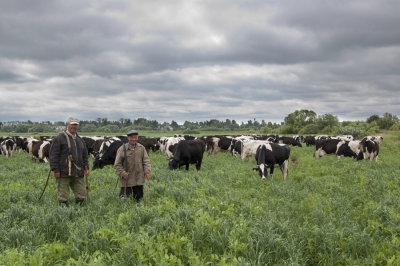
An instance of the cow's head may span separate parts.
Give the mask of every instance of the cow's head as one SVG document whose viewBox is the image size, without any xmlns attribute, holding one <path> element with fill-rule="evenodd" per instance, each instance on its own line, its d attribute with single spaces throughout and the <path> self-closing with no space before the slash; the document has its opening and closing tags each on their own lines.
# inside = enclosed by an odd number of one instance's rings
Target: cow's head
<svg viewBox="0 0 400 266">
<path fill-rule="evenodd" d="M 179 164 L 178 160 L 175 158 L 173 157 L 169 159 L 169 169 L 172 170 L 178 169 L 180 165 Z"/>
<path fill-rule="evenodd" d="M 265 179 L 268 175 L 268 166 L 265 164 L 259 164 L 261 165 L 257 165 L 257 168 L 253 168 L 253 171 L 258 171 L 259 175 L 262 179 Z"/>
<path fill-rule="evenodd" d="M 94 161 L 93 164 L 92 170 L 99 169 L 97 168 L 103 169 L 104 165 L 104 163 L 102 159 L 98 156 L 97 156 Z"/>
</svg>

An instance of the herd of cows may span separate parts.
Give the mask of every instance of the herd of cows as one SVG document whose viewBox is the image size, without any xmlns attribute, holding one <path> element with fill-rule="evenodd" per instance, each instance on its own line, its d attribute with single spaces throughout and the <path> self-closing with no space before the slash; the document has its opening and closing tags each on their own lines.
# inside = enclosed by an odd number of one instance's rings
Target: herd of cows
<svg viewBox="0 0 400 266">
<path fill-rule="evenodd" d="M 302 142 L 307 146 L 315 146 L 314 158 L 317 159 L 327 154 L 332 154 L 338 157 L 352 157 L 358 160 L 378 160 L 379 147 L 383 140 L 382 136 L 366 136 L 360 142 L 350 135 L 334 136 L 323 135 L 315 136 L 297 136 L 289 137 L 276 135 L 208 136 L 199 137 L 176 135 L 172 137 L 161 137 L 153 138 L 140 136 L 138 142 L 144 146 L 147 151 L 164 153 L 169 161 L 169 168 L 173 170 L 185 165 L 187 171 L 190 164 L 195 164 L 196 169 L 200 170 L 204 153 L 211 155 L 221 152 L 229 152 L 233 156 L 240 156 L 243 161 L 256 158 L 257 167 L 252 170 L 258 171 L 261 178 L 266 178 L 270 168 L 270 177 L 272 178 L 275 166 L 279 166 L 285 180 L 288 174 L 288 164 L 291 147 L 302 147 Z M 38 161 L 47 163 L 52 140 L 50 136 L 41 136 L 39 140 L 32 138 L 25 138 L 17 136 L 0 137 L 0 153 L 8 157 L 12 157 L 12 153 L 23 151 L 29 153 L 32 162 Z M 118 148 L 128 141 L 126 136 L 104 137 L 82 137 L 86 144 L 87 150 L 94 160 L 92 170 L 101 169 L 105 166 L 114 164 Z"/>
</svg>

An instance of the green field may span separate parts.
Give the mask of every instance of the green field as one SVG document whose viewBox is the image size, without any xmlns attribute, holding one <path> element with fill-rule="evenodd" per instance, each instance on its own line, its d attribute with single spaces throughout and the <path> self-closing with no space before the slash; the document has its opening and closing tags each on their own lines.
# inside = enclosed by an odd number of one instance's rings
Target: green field
<svg viewBox="0 0 400 266">
<path fill-rule="evenodd" d="M 283 181 L 281 172 L 277 168 L 273 179 L 261 180 L 253 169 L 256 160 L 242 163 L 240 158 L 225 153 L 209 156 L 205 154 L 201 170 L 197 172 L 192 164 L 188 172 L 183 167 L 176 171 L 169 171 L 166 155 L 150 152 L 152 167 L 152 178 L 145 188 L 145 197 L 139 205 L 118 198 L 117 178 L 111 166 L 90 172 L 90 193 L 91 203 L 82 207 L 74 206 L 71 194 L 71 208 L 57 206 L 55 182 L 52 177 L 42 200 L 37 202 L 49 171 L 49 166 L 41 163 L 31 164 L 27 153 L 14 154 L 12 158 L 0 157 L 0 265 L 400 265 L 400 133 L 389 132 L 384 135 L 378 162 L 358 161 L 348 158 L 337 159 L 330 155 L 317 160 L 313 158 L 314 147 L 292 148 L 288 179 Z"/>
</svg>

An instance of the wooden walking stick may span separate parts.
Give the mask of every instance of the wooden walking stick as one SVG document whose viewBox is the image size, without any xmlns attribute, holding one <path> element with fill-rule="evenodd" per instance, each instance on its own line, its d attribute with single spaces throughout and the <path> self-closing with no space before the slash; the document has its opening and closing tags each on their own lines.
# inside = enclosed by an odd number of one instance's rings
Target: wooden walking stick
<svg viewBox="0 0 400 266">
<path fill-rule="evenodd" d="M 51 171 L 51 170 L 50 168 L 49 172 L 45 185 L 39 198 L 38 201 L 40 201 L 47 187 Z"/>
<path fill-rule="evenodd" d="M 147 186 L 147 201 L 149 208 L 151 203 L 150 200 L 150 180 L 147 180 L 146 178 Z"/>
</svg>

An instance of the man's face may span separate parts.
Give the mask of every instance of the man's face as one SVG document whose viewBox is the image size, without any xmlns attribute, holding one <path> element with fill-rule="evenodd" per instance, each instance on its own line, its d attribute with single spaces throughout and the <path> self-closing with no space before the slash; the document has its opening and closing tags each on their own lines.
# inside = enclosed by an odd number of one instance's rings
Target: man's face
<svg viewBox="0 0 400 266">
<path fill-rule="evenodd" d="M 129 137 L 128 135 L 128 140 L 130 145 L 133 146 L 137 143 L 138 139 L 138 135 L 130 135 Z"/>
<path fill-rule="evenodd" d="M 76 124 L 68 124 L 67 127 L 68 131 L 72 134 L 76 134 L 78 127 L 78 125 Z"/>
</svg>

